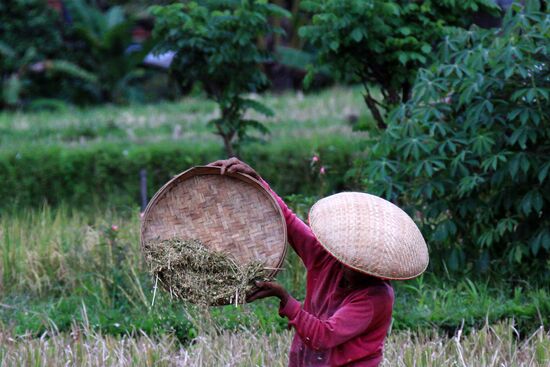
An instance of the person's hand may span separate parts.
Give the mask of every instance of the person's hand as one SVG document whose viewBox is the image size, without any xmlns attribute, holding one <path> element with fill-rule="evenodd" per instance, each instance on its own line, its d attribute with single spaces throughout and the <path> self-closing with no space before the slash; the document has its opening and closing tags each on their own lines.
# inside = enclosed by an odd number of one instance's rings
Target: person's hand
<svg viewBox="0 0 550 367">
<path fill-rule="evenodd" d="M 283 286 L 275 282 L 268 282 L 256 281 L 255 284 L 259 289 L 248 297 L 247 299 L 250 303 L 255 300 L 264 298 L 269 297 L 276 297 L 280 299 L 283 308 L 290 296 Z"/>
<path fill-rule="evenodd" d="M 225 174 L 226 172 L 231 173 L 238 173 L 236 172 L 247 174 L 257 179 L 261 179 L 257 172 L 253 169 L 247 164 L 234 157 L 226 160 L 218 160 L 207 165 L 210 166 L 221 167 L 221 175 Z"/>
</svg>

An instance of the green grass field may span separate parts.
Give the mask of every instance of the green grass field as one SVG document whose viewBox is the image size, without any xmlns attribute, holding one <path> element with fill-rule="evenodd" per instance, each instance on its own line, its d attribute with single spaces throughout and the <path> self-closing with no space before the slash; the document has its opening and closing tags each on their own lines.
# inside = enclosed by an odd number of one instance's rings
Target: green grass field
<svg viewBox="0 0 550 367">
<path fill-rule="evenodd" d="M 221 145 L 221 140 L 211 133 L 212 129 L 206 125 L 208 121 L 218 116 L 216 104 L 201 98 L 188 97 L 176 103 L 165 103 L 153 105 L 135 105 L 127 107 L 108 106 L 85 110 L 69 109 L 63 111 L 30 113 L 0 113 L 0 146 L 6 150 L 13 150 L 28 144 L 49 144 L 59 146 L 85 146 L 100 142 L 112 142 L 122 144 L 141 144 L 176 140 L 198 144 L 215 141 Z M 275 117 L 267 118 L 252 113 L 250 116 L 264 122 L 271 132 L 270 142 L 294 136 L 306 138 L 336 134 L 343 135 L 353 139 L 358 138 L 358 134 L 352 134 L 347 118 L 351 115 L 359 116 L 368 114 L 358 89 L 342 88 L 334 88 L 329 90 L 309 95 L 294 93 L 260 96 L 261 101 L 276 112 Z"/>
<path fill-rule="evenodd" d="M 228 306 L 204 310 L 174 301 L 161 291 L 153 301 L 153 285 L 146 272 L 139 249 L 139 209 L 135 206 L 120 210 L 108 202 L 99 209 L 85 210 L 76 206 L 37 206 L 33 208 L 12 208 L 0 212 L 0 365 L 68 365 L 97 366 L 109 365 L 269 366 L 285 366 L 292 333 L 286 330 L 286 321 L 278 316 L 276 300 L 264 300 L 240 307 Z M 457 278 L 449 274 L 428 273 L 418 280 L 394 283 L 396 299 L 392 329 L 387 343 L 384 366 L 550 366 L 550 291 L 546 285 L 519 279 L 499 279 L 498 274 L 489 274 L 485 277 Z M 61 146 L 68 155 L 72 148 L 109 142 L 126 146 L 173 141 L 192 144 L 221 144 L 204 123 L 216 114 L 215 105 L 196 98 L 187 98 L 180 102 L 152 106 L 104 107 L 82 111 L 70 110 L 57 113 L 0 114 L 0 148 L 13 153 L 23 146 Z M 304 97 L 293 93 L 280 96 L 270 95 L 261 98 L 278 113 L 276 117 L 266 121 L 272 132 L 269 144 L 282 144 L 293 137 L 305 139 L 340 136 L 359 142 L 365 136 L 352 131 L 347 115 L 366 115 L 359 90 L 337 88 Z M 277 279 L 298 299 L 303 299 L 305 272 L 299 260 L 291 251 Z M 312 200 L 296 195 L 288 201 L 302 217 Z"/>
</svg>

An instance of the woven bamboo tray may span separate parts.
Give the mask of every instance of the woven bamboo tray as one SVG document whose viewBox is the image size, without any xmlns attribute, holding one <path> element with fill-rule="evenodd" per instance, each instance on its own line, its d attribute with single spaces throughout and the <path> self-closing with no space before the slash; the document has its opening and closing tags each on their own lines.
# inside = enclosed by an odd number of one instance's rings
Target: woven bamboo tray
<svg viewBox="0 0 550 367">
<path fill-rule="evenodd" d="M 238 173 L 221 175 L 219 167 L 198 166 L 190 169 L 176 176 L 162 187 L 150 201 L 143 215 L 141 227 L 141 246 L 150 241 L 160 241 L 178 237 L 184 239 L 198 239 L 208 248 L 215 251 L 222 251 L 232 255 L 237 264 L 245 264 L 254 260 L 265 261 L 265 267 L 271 269 L 269 276 L 275 276 L 282 265 L 286 252 L 286 225 L 281 209 L 273 196 L 255 179 L 247 175 Z"/>
</svg>

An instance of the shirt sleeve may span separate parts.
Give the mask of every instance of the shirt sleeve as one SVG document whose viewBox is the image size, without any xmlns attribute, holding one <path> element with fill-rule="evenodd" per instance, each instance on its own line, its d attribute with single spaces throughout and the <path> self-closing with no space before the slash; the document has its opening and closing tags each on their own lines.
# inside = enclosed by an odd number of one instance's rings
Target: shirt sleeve
<svg viewBox="0 0 550 367">
<path fill-rule="evenodd" d="M 296 299 L 289 297 L 285 306 L 280 308 L 279 313 L 282 316 L 286 316 L 289 320 L 289 325 L 294 327 L 304 343 L 309 347 L 317 350 L 321 350 L 333 348 L 355 337 L 364 333 L 370 325 L 373 318 L 374 310 L 373 301 L 367 297 L 359 298 L 351 301 L 340 308 L 328 319 L 322 320 L 304 310 Z"/>
<path fill-rule="evenodd" d="M 260 181 L 265 188 L 273 195 L 280 207 L 283 213 L 287 227 L 288 241 L 298 255 L 302 260 L 307 269 L 312 267 L 316 259 L 320 259 L 320 256 L 326 253 L 316 238 L 309 226 L 307 225 L 290 210 L 286 204 L 270 187 L 262 178 Z"/>
</svg>

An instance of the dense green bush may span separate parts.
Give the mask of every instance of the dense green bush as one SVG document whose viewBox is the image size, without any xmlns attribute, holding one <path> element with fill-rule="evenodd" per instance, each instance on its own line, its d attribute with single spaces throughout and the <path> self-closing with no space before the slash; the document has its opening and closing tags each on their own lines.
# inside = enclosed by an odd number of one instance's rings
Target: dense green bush
<svg viewBox="0 0 550 367">
<path fill-rule="evenodd" d="M 442 61 L 419 73 L 411 101 L 395 111 L 390 125 L 373 147 L 365 181 L 368 190 L 379 193 L 410 207 L 430 245 L 433 268 L 440 268 L 445 265 L 452 270 L 474 268 L 482 272 L 491 267 L 507 272 L 522 270 L 529 273 L 540 271 L 541 277 L 548 276 L 550 243 L 550 18 L 548 14 L 515 7 L 506 17 L 502 30 L 458 30 L 442 44 L 438 57 Z"/>
<path fill-rule="evenodd" d="M 49 58 L 59 55 L 59 50 L 62 45 L 62 35 L 60 29 L 60 21 L 59 17 L 52 9 L 48 7 L 46 1 L 36 0 L 15 0 L 13 1 L 0 3 L 0 40 L 11 47 L 15 53 L 22 55 L 30 48 L 33 47 L 38 59 Z M 6 58 L 0 58 L 0 68 L 3 72 L 8 69 L 13 69 Z"/>
<path fill-rule="evenodd" d="M 137 96 L 140 92 L 131 84 L 147 75 L 144 69 L 141 65 L 144 58 L 151 49 L 150 41 L 136 46 L 131 52 L 128 48 L 132 43 L 132 29 L 135 24 L 135 19 L 126 15 L 122 7 L 115 6 L 103 11 L 83 0 L 74 0 L 66 4 L 73 21 L 71 28 L 78 45 L 70 45 L 70 49 L 77 63 L 94 75 L 95 80 L 81 87 L 80 105 L 86 102 L 115 103 L 125 103 L 139 100 Z"/>
<path fill-rule="evenodd" d="M 364 84 L 365 90 L 364 98 L 366 104 L 380 127 L 385 127 L 385 113 L 401 102 L 409 99 L 412 85 L 418 68 L 427 65 L 434 60 L 432 50 L 448 31 L 450 26 L 466 26 L 470 24 L 473 13 L 479 10 L 485 10 L 495 13 L 497 9 L 492 0 L 457 1 L 453 0 L 433 1 L 339 0 L 306 1 L 303 6 L 313 14 L 312 24 L 300 28 L 300 35 L 316 48 L 320 65 L 329 65 L 334 71 L 344 75 L 350 75 Z M 378 98 L 377 88 L 382 93 L 382 99 Z"/>
<path fill-rule="evenodd" d="M 74 205 L 94 205 L 105 206 L 136 205 L 139 201 L 139 171 L 144 168 L 148 171 L 148 188 L 150 196 L 174 175 L 194 165 L 204 164 L 224 157 L 217 143 L 200 144 L 170 141 L 137 146 L 133 145 L 123 146 L 111 143 L 100 143 L 84 147 L 68 148 L 46 145 L 32 146 L 16 150 L 5 150 L 0 153 L 0 195 L 4 198 L 0 206 L 16 205 L 24 207 L 41 205 L 44 201 L 54 205 L 64 201 Z M 251 164 L 282 194 L 299 193 L 320 195 L 320 188 L 325 192 L 344 188 L 345 182 L 345 173 L 352 164 L 354 152 L 360 148 L 355 144 L 350 144 L 345 137 L 327 137 L 305 141 L 301 139 L 290 139 L 269 145 L 256 144 L 247 146 L 242 153 L 243 158 Z M 320 154 L 328 171 L 320 181 L 318 173 L 311 171 L 310 162 L 313 152 Z"/>
<path fill-rule="evenodd" d="M 58 14 L 48 7 L 45 1 L 37 0 L 15 0 L 8 3 L 0 2 L 0 109 L 5 107 L 14 108 L 19 107 L 24 104 L 26 99 L 41 97 L 46 98 L 59 93 L 59 76 L 91 81 L 95 78 L 76 64 L 69 61 L 64 42 L 64 27 Z M 41 88 L 49 89 L 45 94 Z"/>
<path fill-rule="evenodd" d="M 221 116 L 208 122 L 215 127 L 215 132 L 222 137 L 227 155 L 232 156 L 238 153 L 238 143 L 250 137 L 248 132 L 251 128 L 264 133 L 268 131 L 260 121 L 245 118 L 245 113 L 249 109 L 268 116 L 274 115 L 272 111 L 258 101 L 244 97 L 245 93 L 258 92 L 267 86 L 268 80 L 261 68 L 262 63 L 272 60 L 272 56 L 260 42 L 261 37 L 282 33 L 282 28 L 273 26 L 269 21 L 270 16 L 288 16 L 285 10 L 264 0 L 227 1 L 210 0 L 206 1 L 152 7 L 152 12 L 156 17 L 155 33 L 160 42 L 157 46 L 157 51 L 177 51 L 171 68 L 184 84 L 200 82 L 209 97 L 219 105 Z"/>
<path fill-rule="evenodd" d="M 146 42 L 134 48 L 134 52 L 128 52 L 128 48 L 132 43 L 132 29 L 135 23 L 131 17 L 127 17 L 121 7 L 114 6 L 104 11 L 84 0 L 76 0 L 65 3 L 66 13 L 57 14 L 44 0 L 17 0 L 4 5 L 0 3 L 0 73 L 2 84 L 0 95 L 0 107 L 19 108 L 37 108 L 47 106 L 54 107 L 63 105 L 61 101 L 79 104 L 85 104 L 101 102 L 117 102 L 140 101 L 141 88 L 134 87 L 137 81 L 145 81 L 153 72 L 148 73 L 140 65 L 151 46 Z"/>
</svg>

